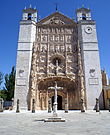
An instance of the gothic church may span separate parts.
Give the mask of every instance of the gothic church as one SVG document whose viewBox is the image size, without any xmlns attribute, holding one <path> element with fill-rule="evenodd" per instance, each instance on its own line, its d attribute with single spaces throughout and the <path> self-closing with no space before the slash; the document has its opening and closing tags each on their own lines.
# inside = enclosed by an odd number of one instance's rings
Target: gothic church
<svg viewBox="0 0 110 135">
<path fill-rule="evenodd" d="M 54 90 L 48 88 L 54 86 L 56 81 L 58 86 L 64 88 L 58 90 L 57 103 L 58 101 L 58 110 L 62 110 L 65 109 L 65 101 L 67 104 L 69 110 L 76 110 L 80 109 L 80 105 L 81 99 L 83 99 L 85 108 L 88 110 L 94 110 L 96 103 L 96 98 L 98 98 L 100 102 L 100 107 L 104 106 L 103 105 L 101 90 L 102 92 L 102 85 L 101 74 L 99 53 L 97 37 L 96 30 L 96 23 L 92 18 L 90 9 L 83 8 L 77 9 L 76 14 L 77 18 L 76 21 L 66 16 L 61 13 L 56 11 L 56 12 L 41 20 L 38 20 L 37 10 L 30 7 L 30 8 L 23 10 L 23 16 L 20 22 L 20 26 L 18 44 L 17 54 L 16 71 L 15 94 L 14 95 L 14 105 L 16 108 L 16 102 L 19 98 L 20 106 L 21 110 L 32 110 L 32 104 L 33 98 L 35 101 L 35 110 L 48 110 L 48 103 L 50 100 L 53 107 L 54 97 Z"/>
</svg>

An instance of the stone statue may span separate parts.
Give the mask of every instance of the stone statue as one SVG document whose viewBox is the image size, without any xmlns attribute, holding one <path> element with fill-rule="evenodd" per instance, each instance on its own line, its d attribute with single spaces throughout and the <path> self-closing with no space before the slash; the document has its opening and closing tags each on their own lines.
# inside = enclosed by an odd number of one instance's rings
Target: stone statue
<svg viewBox="0 0 110 135">
<path fill-rule="evenodd" d="M 58 75 L 58 60 L 56 60 L 56 75 Z"/>
</svg>

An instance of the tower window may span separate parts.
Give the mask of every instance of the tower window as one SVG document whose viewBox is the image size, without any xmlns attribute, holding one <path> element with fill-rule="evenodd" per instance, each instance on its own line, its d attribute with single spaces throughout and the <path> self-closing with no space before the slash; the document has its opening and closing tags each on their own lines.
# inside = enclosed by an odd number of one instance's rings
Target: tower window
<svg viewBox="0 0 110 135">
<path fill-rule="evenodd" d="M 86 20 L 86 15 L 84 14 L 82 14 L 82 20 Z"/>
<path fill-rule="evenodd" d="M 28 20 L 31 20 L 32 18 L 32 16 L 30 12 L 28 15 Z"/>
</svg>

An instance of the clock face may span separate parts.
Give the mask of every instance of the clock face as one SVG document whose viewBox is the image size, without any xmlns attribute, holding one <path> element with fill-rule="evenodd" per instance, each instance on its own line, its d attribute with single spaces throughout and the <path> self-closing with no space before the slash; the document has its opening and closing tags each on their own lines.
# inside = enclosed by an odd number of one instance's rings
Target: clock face
<svg viewBox="0 0 110 135">
<path fill-rule="evenodd" d="M 91 34 L 92 32 L 92 27 L 88 26 L 86 28 L 85 26 L 85 31 L 87 34 Z"/>
</svg>

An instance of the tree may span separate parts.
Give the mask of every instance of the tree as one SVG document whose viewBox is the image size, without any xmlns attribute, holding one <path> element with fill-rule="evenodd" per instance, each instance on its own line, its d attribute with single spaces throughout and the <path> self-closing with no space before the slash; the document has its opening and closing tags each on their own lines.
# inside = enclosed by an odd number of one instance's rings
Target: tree
<svg viewBox="0 0 110 135">
<path fill-rule="evenodd" d="M 4 73 L 0 72 L 0 87 L 3 81 L 3 74 Z"/>
<path fill-rule="evenodd" d="M 0 90 L 0 98 L 4 98 L 2 99 L 5 100 L 7 99 L 7 95 L 6 90 Z"/>
<path fill-rule="evenodd" d="M 12 70 L 10 74 L 6 74 L 5 77 L 5 84 L 6 96 L 6 100 L 10 101 L 10 99 L 11 101 L 14 96 L 15 82 L 15 75 L 16 71 L 15 73 L 15 68 L 13 65 Z"/>
</svg>

